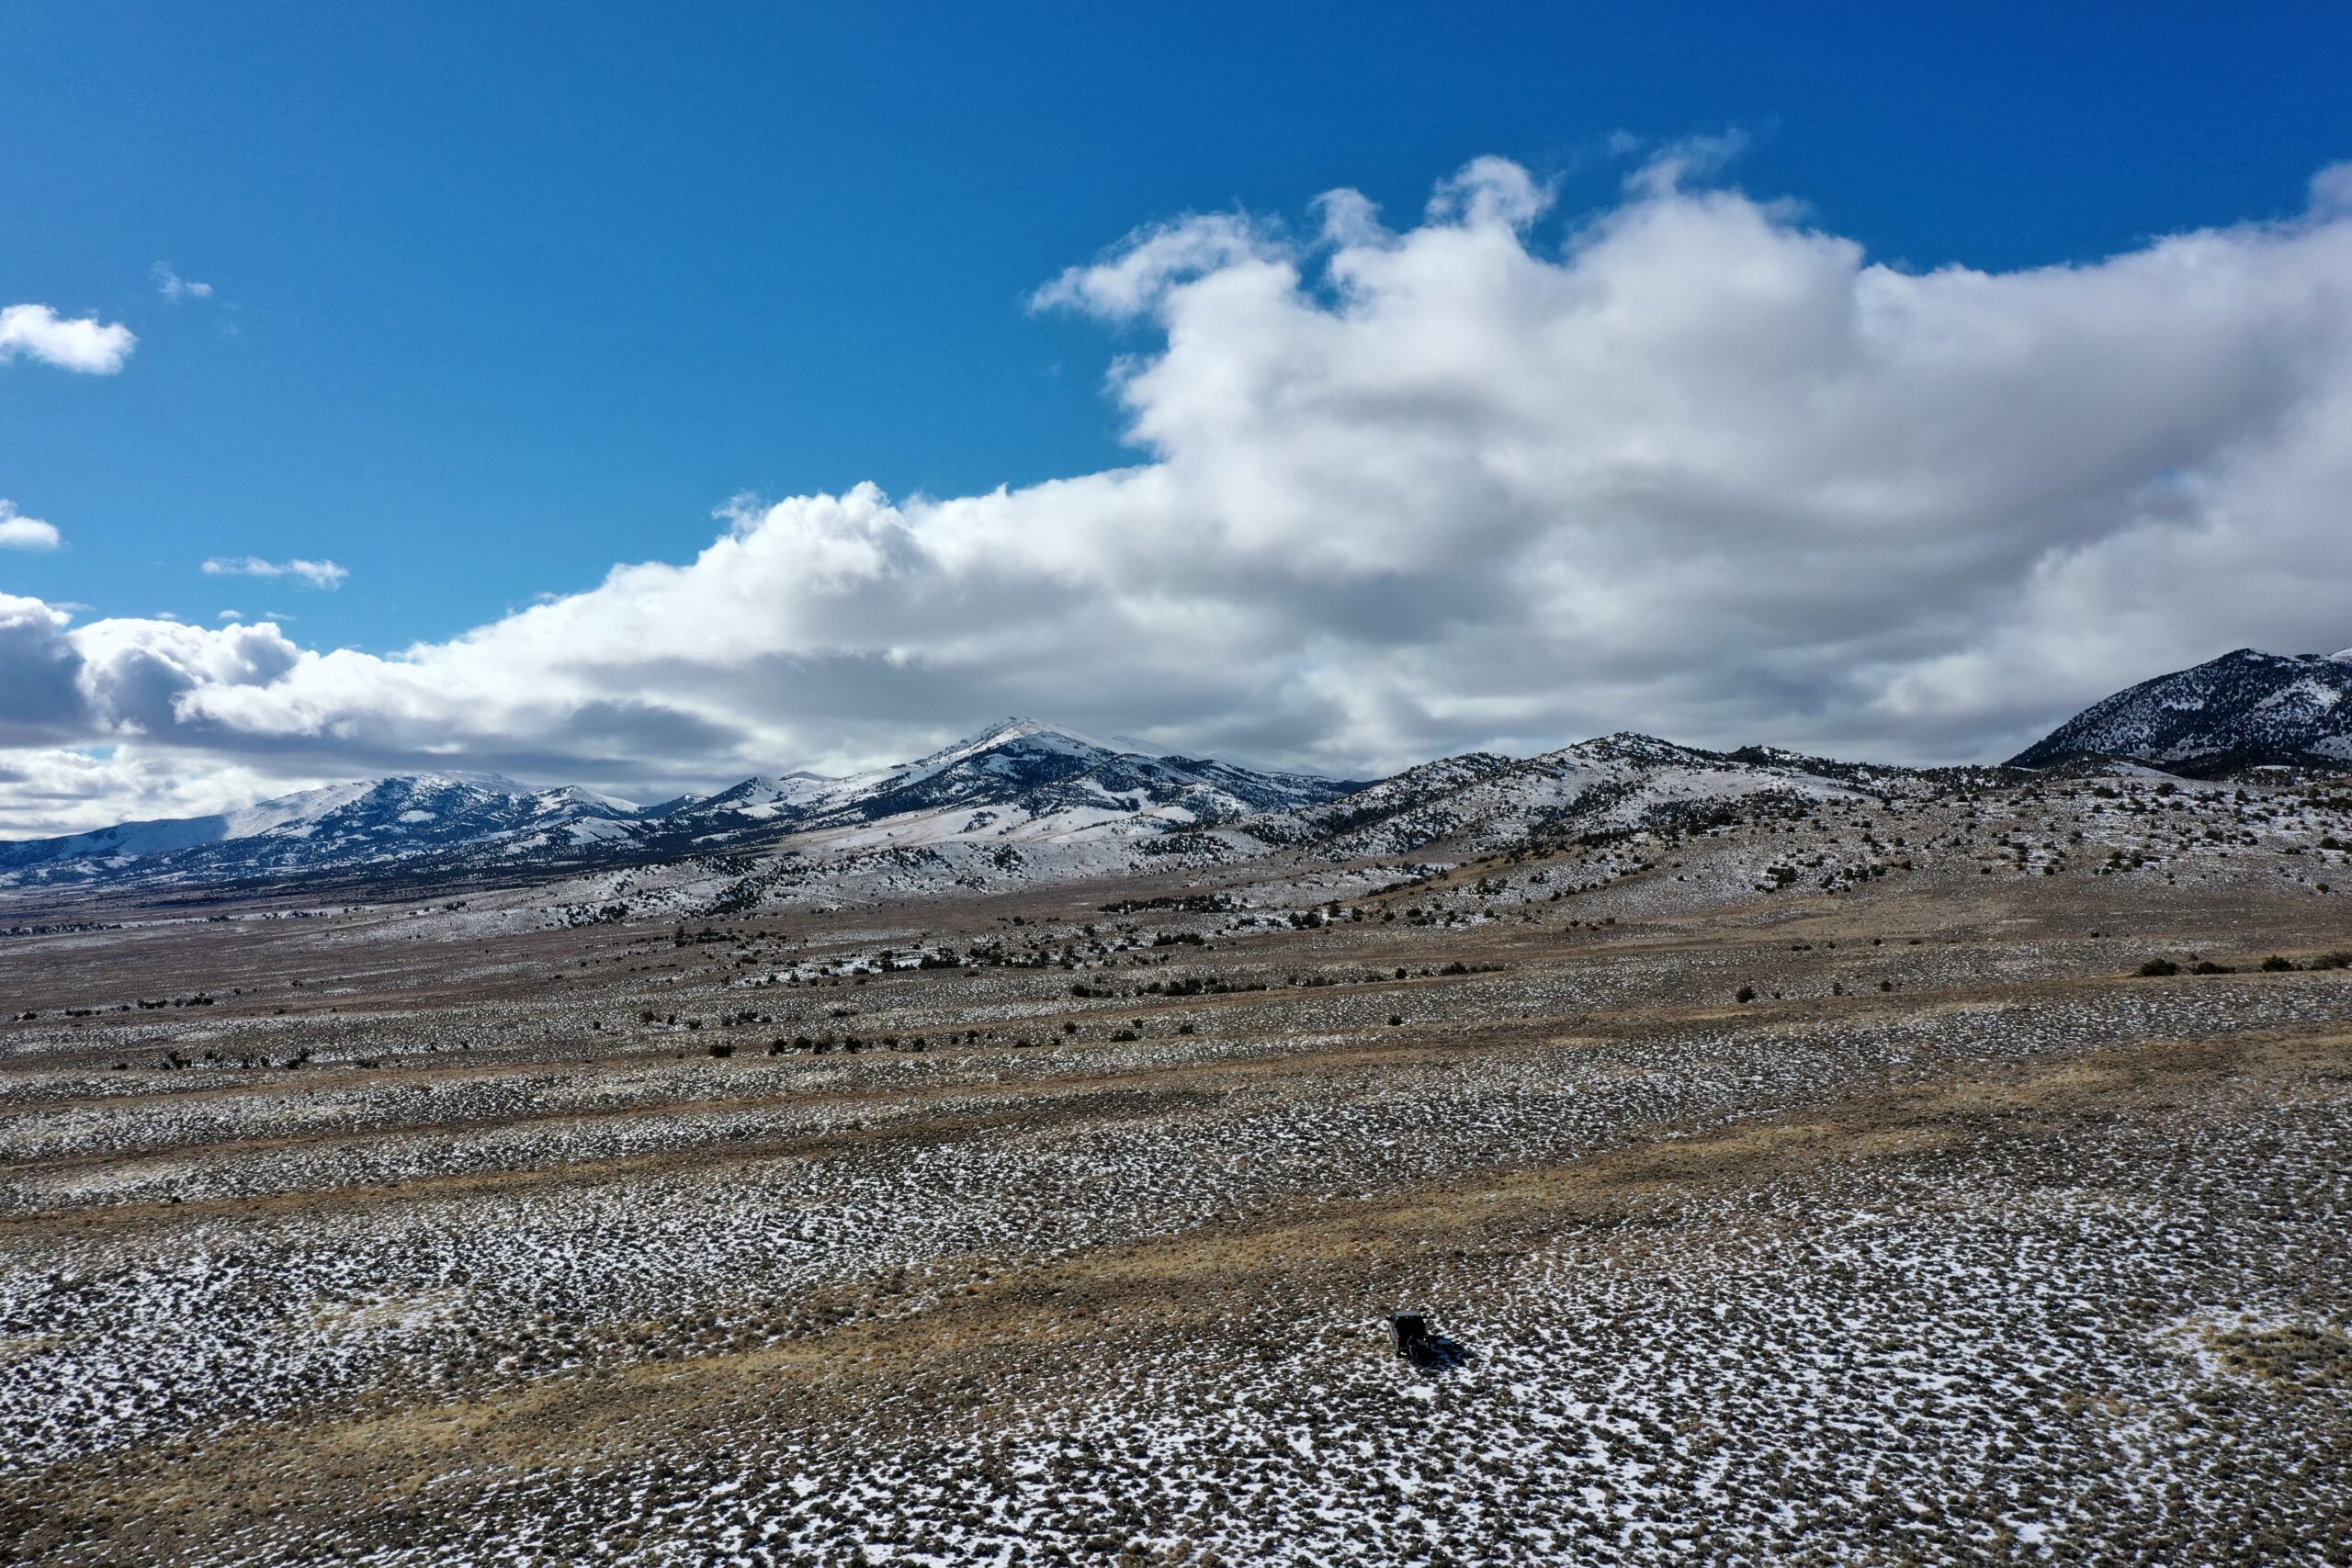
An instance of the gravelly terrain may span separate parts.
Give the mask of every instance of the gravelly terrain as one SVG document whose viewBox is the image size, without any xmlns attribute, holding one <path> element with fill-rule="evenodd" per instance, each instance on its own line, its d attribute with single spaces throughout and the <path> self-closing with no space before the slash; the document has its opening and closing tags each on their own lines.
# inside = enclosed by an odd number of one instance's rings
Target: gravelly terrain
<svg viewBox="0 0 2352 1568">
<path fill-rule="evenodd" d="M 1310 863 L 715 922 L 530 930 L 527 898 L 305 910 L 269 901 L 8 911 L 0 1048 L 0 1551 L 27 1562 L 2352 1562 L 2352 924 L 2340 916 L 2345 795 L 2118 779 L 1873 802 L 1788 804 L 1705 827 L 1455 862 Z M 1427 1365 L 1391 1353 L 1381 1314 L 1423 1304 L 1445 1339 Z"/>
</svg>

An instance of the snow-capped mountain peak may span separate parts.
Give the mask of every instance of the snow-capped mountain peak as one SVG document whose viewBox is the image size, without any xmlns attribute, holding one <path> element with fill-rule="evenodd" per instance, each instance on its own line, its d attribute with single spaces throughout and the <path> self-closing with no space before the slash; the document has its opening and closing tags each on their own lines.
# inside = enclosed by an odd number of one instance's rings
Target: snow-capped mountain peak
<svg viewBox="0 0 2352 1568">
<path fill-rule="evenodd" d="M 2214 776 L 2249 766 L 2278 765 L 2341 768 L 2352 763 L 2352 650 L 2334 655 L 2278 655 L 2242 648 L 2200 665 L 2145 682 L 2097 702 L 2011 761 L 2013 767 L 2046 767 L 2078 758 L 2120 757 L 2188 776 Z"/>
<path fill-rule="evenodd" d="M 1014 717 L 998 722 L 909 764 L 907 772 L 937 771 L 987 753 L 1003 751 L 1082 757 L 1119 755 L 1118 747 L 1052 727 L 1031 718 Z"/>
<path fill-rule="evenodd" d="M 786 789 L 776 780 L 750 781 L 677 814 L 670 828 L 709 842 L 747 818 L 764 821 L 773 832 L 858 832 L 886 822 L 885 836 L 899 843 L 1159 832 L 1296 807 L 1335 798 L 1353 786 L 1319 779 L 1182 756 L 1158 756 L 1026 718 L 1011 717 L 905 764 L 832 780 L 809 778 Z"/>
</svg>

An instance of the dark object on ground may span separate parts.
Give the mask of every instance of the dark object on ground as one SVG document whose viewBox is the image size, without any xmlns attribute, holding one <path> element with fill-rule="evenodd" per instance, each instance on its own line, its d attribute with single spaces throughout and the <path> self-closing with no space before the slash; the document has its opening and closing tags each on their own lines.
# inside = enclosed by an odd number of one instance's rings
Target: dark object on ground
<svg viewBox="0 0 2352 1568">
<path fill-rule="evenodd" d="M 1396 1355 L 1423 1371 L 1447 1371 L 1471 1364 L 1476 1359 L 1467 1348 L 1432 1330 L 1426 1311 L 1408 1310 L 1389 1314 L 1385 1321 Z"/>
<path fill-rule="evenodd" d="M 2144 963 L 2137 972 L 2141 976 L 2154 977 L 2172 976 L 2179 973 L 2179 965 L 2172 961 L 2161 958 L 2153 958 Z"/>
<path fill-rule="evenodd" d="M 1396 1353 L 1401 1359 L 1413 1359 L 1418 1353 L 1426 1353 L 1432 1341 L 1432 1334 L 1425 1312 L 1407 1311 L 1390 1314 L 1386 1319 L 1386 1327 Z"/>
</svg>

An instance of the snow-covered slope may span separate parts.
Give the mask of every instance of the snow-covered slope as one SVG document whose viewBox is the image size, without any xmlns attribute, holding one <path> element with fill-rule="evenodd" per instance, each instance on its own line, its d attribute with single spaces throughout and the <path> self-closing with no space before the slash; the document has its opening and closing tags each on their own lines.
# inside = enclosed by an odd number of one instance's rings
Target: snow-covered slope
<svg viewBox="0 0 2352 1568">
<path fill-rule="evenodd" d="M 2352 763 L 2352 649 L 2331 656 L 2281 656 L 2243 648 L 2207 663 L 2143 682 L 2096 703 L 2010 761 L 2013 766 L 2039 768 L 2085 757 L 2119 757 L 2188 776 L 2211 777 L 2249 766 L 2278 764 L 2342 769 Z"/>
<path fill-rule="evenodd" d="M 1842 763 L 1759 747 L 1719 754 L 1622 733 L 1523 760 L 1476 752 L 1439 760 L 1344 795 L 1252 776 L 1249 794 L 1264 799 L 1313 792 L 1307 804 L 1229 816 L 1236 792 L 1202 782 L 1203 763 L 1063 750 L 1066 736 L 1044 743 L 1062 760 L 1047 764 L 1017 735 L 1006 739 L 1012 754 L 944 755 L 861 784 L 842 801 L 811 803 L 776 856 L 703 867 L 686 860 L 621 886 L 638 911 L 691 918 L 801 905 L 826 908 L 956 889 L 987 890 L 1151 871 L 1196 870 L 1278 855 L 1329 863 L 1406 857 L 1450 862 L 1546 844 L 1702 831 L 1770 802 L 1797 818 L 1820 802 L 1929 795 L 1964 781 L 1951 774 Z M 1130 770 L 1151 790 L 1177 790 L 1177 803 L 1105 806 L 1097 792 L 1106 782 L 1131 787 Z M 967 796 L 967 763 L 1023 782 L 1001 807 Z M 585 919 L 607 895 L 582 882 L 571 902 Z M 1183 780 L 1172 787 L 1167 775 L 1182 761 Z"/>
<path fill-rule="evenodd" d="M 788 843 L 806 856 L 963 845 L 990 856 L 1011 846 L 1111 845 L 1332 802 L 1358 786 L 1313 776 L 1242 768 L 1212 760 L 1147 753 L 1012 719 L 912 762 L 836 780 L 805 773 L 753 777 L 718 793 L 643 808 L 575 787 L 537 790 L 483 773 L 406 776 L 304 792 L 218 817 L 122 825 L 73 837 L 0 845 L 0 886 L 98 881 L 214 882 L 368 870 L 575 871 L 600 863 L 774 851 Z"/>
<path fill-rule="evenodd" d="M 267 800 L 237 811 L 198 818 L 130 823 L 62 838 L 0 844 L 0 886 L 152 878 L 188 881 L 243 880 L 392 863 L 454 850 L 495 846 L 509 855 L 585 846 L 635 836 L 640 829 L 639 809 L 631 803 L 572 786 L 536 790 L 491 773 L 441 773 L 332 785 Z"/>
<path fill-rule="evenodd" d="M 1904 770 L 1859 768 L 1755 747 L 1737 753 L 1708 752 L 1635 734 L 1621 732 L 1521 761 L 1476 752 L 1423 764 L 1332 804 L 1248 824 L 1248 831 L 1271 840 L 1313 845 L 1337 855 L 1406 853 L 1437 844 L 1452 852 L 1477 853 L 1542 839 L 1626 829 L 1764 794 L 1828 798 L 1866 793 L 1896 778 Z"/>
<path fill-rule="evenodd" d="M 1206 759 L 1151 755 L 1048 728 L 1033 720 L 1012 718 L 912 762 L 835 781 L 805 774 L 752 780 L 667 814 L 662 831 L 708 847 L 763 837 L 816 833 L 908 843 L 1134 837 L 1235 821 L 1262 812 L 1293 810 L 1340 798 L 1359 786 L 1308 775 L 1250 770 Z"/>
</svg>

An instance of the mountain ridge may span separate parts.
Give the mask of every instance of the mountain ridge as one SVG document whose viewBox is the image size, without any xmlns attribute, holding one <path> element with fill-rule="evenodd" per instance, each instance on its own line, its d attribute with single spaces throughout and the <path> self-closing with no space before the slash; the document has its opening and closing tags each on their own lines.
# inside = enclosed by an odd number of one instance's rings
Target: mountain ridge
<svg viewBox="0 0 2352 1568">
<path fill-rule="evenodd" d="M 573 784 L 536 788 L 491 773 L 441 771 L 324 785 L 205 817 L 130 821 L 72 835 L 0 843 L 0 889 L 100 885 L 251 883 L 393 874 L 560 875 L 710 856 L 771 856 L 841 866 L 882 856 L 966 884 L 994 874 L 1092 874 L 1155 856 L 1169 863 L 1297 852 L 1326 859 L 1412 853 L 1440 846 L 1475 854 L 1514 844 L 1703 818 L 1734 800 L 1770 794 L 1819 799 L 1865 793 L 1942 771 L 1843 761 L 1757 745 L 1714 752 L 1624 730 L 1521 759 L 1479 750 L 1434 759 L 1374 781 L 1339 780 L 1091 738 L 1026 717 L 1006 717 L 914 760 L 835 778 L 806 770 L 751 776 L 715 793 L 642 805 Z M 2117 760 L 2202 778 L 2256 766 L 2352 768 L 2352 655 L 2277 655 L 2244 649 L 2102 698 L 2004 765 L 2027 770 Z"/>
<path fill-rule="evenodd" d="M 898 839 L 948 840 L 987 831 L 1034 840 L 1077 835 L 1134 836 L 1226 822 L 1334 799 L 1361 786 L 1355 783 L 1173 755 L 1154 757 L 1024 718 L 1004 719 L 911 761 L 835 779 L 804 771 L 749 777 L 723 790 L 644 807 L 573 784 L 535 788 L 494 774 L 440 772 L 342 783 L 266 800 L 230 813 L 119 824 L 77 834 L 0 843 L 0 886 L 149 881 L 232 881 L 403 866 L 462 853 L 481 862 L 512 863 L 532 855 L 556 863 L 767 850 L 790 838 L 824 834 L 846 838 L 888 822 Z"/>
<path fill-rule="evenodd" d="M 2009 760 L 2008 766 L 2039 769 L 2106 757 L 2138 763 L 2189 777 L 2213 778 L 2250 767 L 2278 766 L 2343 770 L 2352 763 L 2352 649 L 2332 655 L 2278 655 L 2243 647 L 2204 663 L 2143 682 L 2093 704 Z"/>
</svg>

